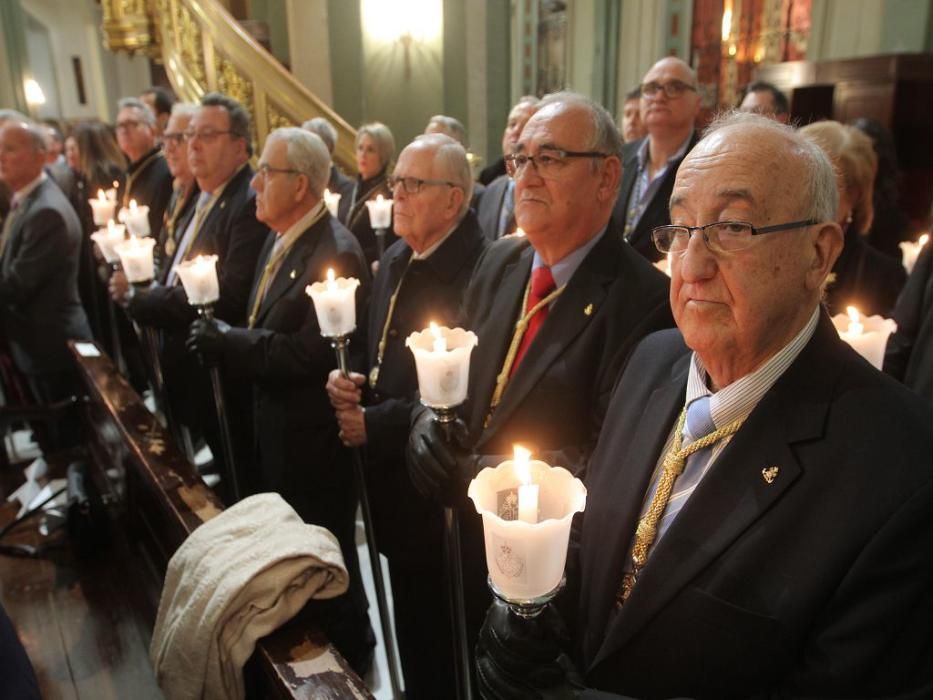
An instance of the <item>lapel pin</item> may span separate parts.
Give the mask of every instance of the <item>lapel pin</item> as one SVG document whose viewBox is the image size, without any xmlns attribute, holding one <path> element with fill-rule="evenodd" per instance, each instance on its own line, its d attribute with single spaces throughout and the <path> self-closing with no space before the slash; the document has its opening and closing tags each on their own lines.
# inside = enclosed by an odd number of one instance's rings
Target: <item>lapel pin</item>
<svg viewBox="0 0 933 700">
<path fill-rule="evenodd" d="M 225 200 L 220 202 L 220 209 L 224 209 L 226 204 L 226 202 Z"/>
<path fill-rule="evenodd" d="M 775 466 L 763 468 L 761 473 L 764 480 L 767 484 L 772 484 L 778 476 L 779 471 L 779 467 Z"/>
<path fill-rule="evenodd" d="M 593 312 L 593 304 L 591 303 L 585 307 L 583 311 L 586 316 L 591 316 Z"/>
<path fill-rule="evenodd" d="M 290 275 L 289 275 L 292 280 L 296 279 L 297 272 L 294 268 L 292 271 L 291 269 Z"/>
</svg>

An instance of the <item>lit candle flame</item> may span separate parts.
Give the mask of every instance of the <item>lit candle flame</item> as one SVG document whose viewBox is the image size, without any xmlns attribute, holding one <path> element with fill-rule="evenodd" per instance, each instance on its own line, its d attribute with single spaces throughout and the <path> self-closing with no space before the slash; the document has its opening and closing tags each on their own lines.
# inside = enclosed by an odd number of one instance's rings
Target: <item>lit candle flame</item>
<svg viewBox="0 0 933 700">
<path fill-rule="evenodd" d="M 324 195 L 325 200 L 330 198 L 332 195 L 332 194 L 329 189 L 330 188 L 325 188 Z"/>
<path fill-rule="evenodd" d="M 380 194 L 378 194 L 376 200 L 377 203 L 382 204 L 384 200 L 383 196 Z"/>
<path fill-rule="evenodd" d="M 329 268 L 327 271 L 326 282 L 327 287 L 327 291 L 334 292 L 338 289 L 335 279 L 335 274 L 333 269 Z"/>
<path fill-rule="evenodd" d="M 515 235 L 519 237 L 525 237 L 526 235 L 523 229 L 519 227 L 517 227 L 515 231 Z"/>
<path fill-rule="evenodd" d="M 519 445 L 513 445 L 513 462 L 516 475 L 523 485 L 527 485 L 531 483 L 531 478 L 530 463 L 531 452 L 525 448 Z"/>
<path fill-rule="evenodd" d="M 107 199 L 105 194 L 103 190 L 99 188 L 98 193 L 98 201 L 102 203 L 106 203 Z"/>
<path fill-rule="evenodd" d="M 135 199 L 131 199 L 130 204 L 130 210 L 135 213 L 138 207 L 137 208 L 137 203 Z"/>
<path fill-rule="evenodd" d="M 929 235 L 928 234 L 924 234 L 922 235 L 921 235 L 918 241 L 918 245 L 921 247 L 925 246 L 929 239 Z"/>
<path fill-rule="evenodd" d="M 861 335 L 863 331 L 863 324 L 860 323 L 860 314 L 857 308 L 853 306 L 847 306 L 846 310 L 850 320 L 847 331 L 850 335 Z"/>
<path fill-rule="evenodd" d="M 119 188 L 119 182 L 116 180 L 114 180 L 112 184 L 113 184 L 113 189 L 115 190 Z"/>
<path fill-rule="evenodd" d="M 433 337 L 433 351 L 437 353 L 443 353 L 447 352 L 447 342 L 436 322 L 431 321 L 429 324 L 430 331 Z"/>
</svg>

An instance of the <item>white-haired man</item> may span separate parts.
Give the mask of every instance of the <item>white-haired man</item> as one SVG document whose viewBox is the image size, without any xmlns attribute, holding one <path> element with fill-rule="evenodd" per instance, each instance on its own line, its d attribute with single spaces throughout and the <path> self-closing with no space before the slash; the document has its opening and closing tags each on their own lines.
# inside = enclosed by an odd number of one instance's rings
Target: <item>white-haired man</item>
<svg viewBox="0 0 933 700">
<path fill-rule="evenodd" d="M 485 697 L 505 697 L 515 687 L 549 686 L 537 696 L 593 698 L 630 697 L 756 698 L 775 697 L 929 697 L 933 682 L 930 588 L 933 584 L 933 476 L 929 456 L 933 418 L 922 401 L 870 366 L 838 337 L 821 303 L 822 289 L 844 242 L 835 218 L 836 196 L 832 167 L 820 149 L 787 127 L 760 116 L 738 114 L 715 124 L 679 167 L 670 207 L 672 224 L 652 233 L 660 253 L 672 253 L 671 304 L 678 329 L 651 335 L 635 351 L 614 392 L 589 473 L 587 506 L 577 547 L 571 549 L 568 586 L 561 608 L 570 627 L 578 677 L 571 681 L 555 661 L 558 645 L 547 616 L 531 627 L 518 625 L 499 607 L 492 608 L 484 630 L 479 675 Z"/>
<path fill-rule="evenodd" d="M 256 193 L 256 217 L 271 229 L 260 255 L 250 295 L 245 327 L 234 327 L 219 319 L 194 321 L 188 343 L 191 350 L 221 357 L 230 384 L 252 384 L 254 425 L 254 458 L 246 479 L 249 492 L 278 491 L 305 521 L 326 527 L 339 539 L 351 579 L 350 592 L 335 605 L 341 612 L 324 625 L 330 638 L 358 672 L 363 673 L 374 642 L 366 611 L 366 599 L 360 580 L 354 533 L 356 503 L 349 454 L 338 438 L 337 424 L 324 387 L 334 356 L 329 342 L 322 337 L 316 315 L 305 291 L 306 286 L 325 278 L 329 268 L 337 275 L 365 281 L 356 295 L 358 317 L 363 317 L 363 304 L 368 295 L 368 274 L 362 251 L 353 235 L 329 214 L 322 198 L 330 168 L 330 156 L 321 138 L 299 128 L 283 128 L 270 133 L 251 184 Z"/>
<path fill-rule="evenodd" d="M 331 157 L 331 164 L 327 187 L 330 192 L 341 195 L 341 202 L 345 208 L 349 208 L 349 204 L 352 200 L 355 183 L 354 179 L 347 177 L 333 161 L 333 157 L 339 136 L 337 131 L 331 122 L 323 117 L 316 117 L 302 123 L 302 128 L 320 137 L 326 146 Z"/>
</svg>

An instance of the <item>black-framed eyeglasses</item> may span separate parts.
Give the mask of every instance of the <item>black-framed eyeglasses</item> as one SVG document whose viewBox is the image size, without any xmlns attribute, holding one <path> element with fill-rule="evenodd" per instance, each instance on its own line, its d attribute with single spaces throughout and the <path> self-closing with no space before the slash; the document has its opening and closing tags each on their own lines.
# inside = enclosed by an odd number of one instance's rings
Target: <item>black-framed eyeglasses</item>
<svg viewBox="0 0 933 700">
<path fill-rule="evenodd" d="M 700 232 L 709 249 L 714 253 L 731 252 L 750 247 L 754 236 L 781 231 L 797 229 L 820 223 L 813 219 L 808 219 L 781 224 L 757 228 L 748 222 L 732 221 L 715 222 L 701 226 L 684 226 L 670 225 L 655 227 L 652 232 L 652 237 L 656 247 L 662 253 L 681 253 L 687 249 L 693 231 Z"/>
<path fill-rule="evenodd" d="M 116 123 L 115 128 L 118 131 L 126 131 L 133 130 L 140 126 L 142 122 L 138 120 L 124 120 Z"/>
<path fill-rule="evenodd" d="M 643 83 L 640 87 L 641 95 L 647 97 L 654 97 L 661 91 L 669 98 L 676 98 L 688 91 L 696 91 L 695 87 L 682 81 L 674 79 L 665 83 L 654 81 Z"/>
<path fill-rule="evenodd" d="M 272 174 L 278 174 L 276 173 L 285 174 L 298 175 L 302 174 L 298 169 L 276 168 L 272 167 L 266 163 L 260 163 L 257 168 L 256 173 L 261 175 L 263 178 L 267 178 Z"/>
<path fill-rule="evenodd" d="M 394 192 L 401 186 L 407 194 L 415 194 L 420 192 L 424 186 L 440 186 L 459 187 L 461 186 L 451 181 L 432 179 L 423 179 L 411 177 L 404 177 L 392 175 L 387 178 L 387 182 L 390 189 Z"/>
<path fill-rule="evenodd" d="M 185 142 L 185 134 L 181 132 L 164 132 L 162 135 L 162 144 L 163 148 L 172 145 L 177 147 L 181 145 Z"/>
<path fill-rule="evenodd" d="M 506 168 L 510 176 L 518 178 L 530 162 L 535 171 L 543 178 L 552 178 L 557 177 L 566 165 L 569 159 L 578 158 L 608 158 L 610 154 L 593 151 L 571 151 L 559 149 L 541 149 L 535 157 L 522 153 L 511 154 L 505 157 Z"/>
<path fill-rule="evenodd" d="M 211 143 L 222 135 L 233 134 L 232 130 L 223 130 L 206 129 L 199 131 L 189 130 L 184 133 L 185 140 L 189 142 L 196 140 L 194 139 L 200 140 L 206 143 Z"/>
</svg>

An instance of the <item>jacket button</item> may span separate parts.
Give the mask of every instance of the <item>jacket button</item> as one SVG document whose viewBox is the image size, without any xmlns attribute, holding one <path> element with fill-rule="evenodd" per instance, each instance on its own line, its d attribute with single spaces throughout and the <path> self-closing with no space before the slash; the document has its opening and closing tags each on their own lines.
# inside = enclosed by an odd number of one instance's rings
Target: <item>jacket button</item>
<svg viewBox="0 0 933 700">
<path fill-rule="evenodd" d="M 398 336 L 398 332 L 396 328 L 391 328 L 388 333 L 389 337 L 390 337 L 394 338 Z"/>
</svg>

